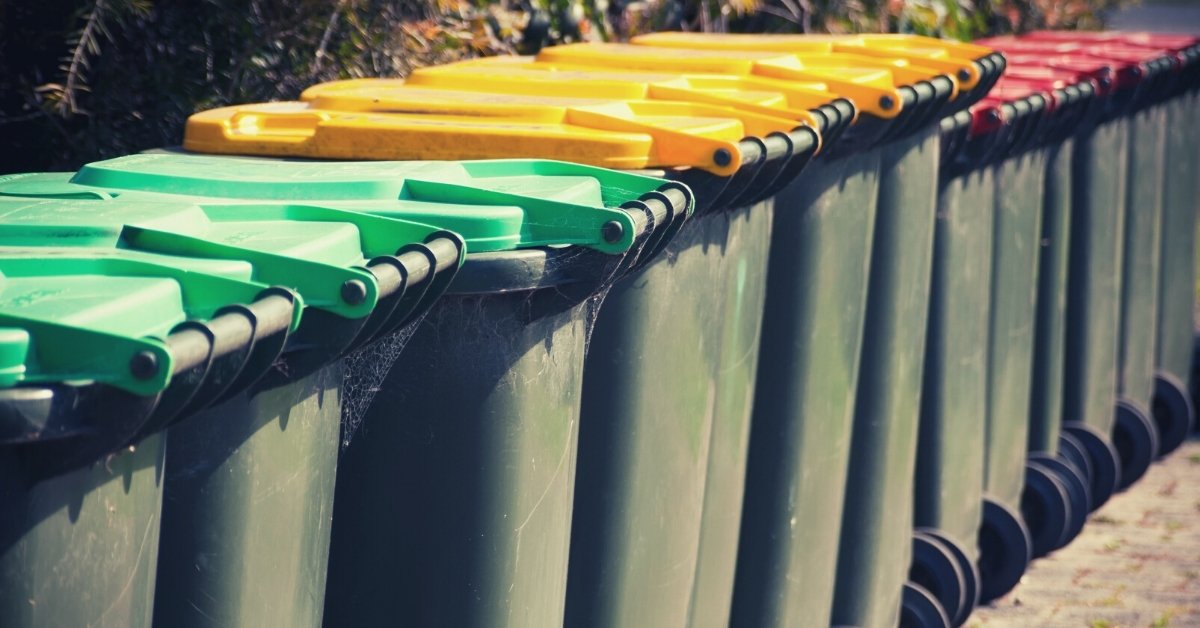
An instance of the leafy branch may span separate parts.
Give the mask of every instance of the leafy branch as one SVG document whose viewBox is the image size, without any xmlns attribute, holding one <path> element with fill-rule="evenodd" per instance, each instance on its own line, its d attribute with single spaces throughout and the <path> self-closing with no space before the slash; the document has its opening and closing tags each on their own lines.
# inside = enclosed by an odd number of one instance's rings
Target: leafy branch
<svg viewBox="0 0 1200 628">
<path fill-rule="evenodd" d="M 35 90 L 50 103 L 53 112 L 61 116 L 88 113 L 79 106 L 78 93 L 89 91 L 86 74 L 91 68 L 91 58 L 100 54 L 101 38 L 112 41 L 112 34 L 107 24 L 118 19 L 125 13 L 147 14 L 150 10 L 150 0 L 93 0 L 91 7 L 82 12 L 85 25 L 68 39 L 67 43 L 71 50 L 70 54 L 64 57 L 59 68 L 65 79 L 60 83 L 48 83 L 40 86 Z"/>
</svg>

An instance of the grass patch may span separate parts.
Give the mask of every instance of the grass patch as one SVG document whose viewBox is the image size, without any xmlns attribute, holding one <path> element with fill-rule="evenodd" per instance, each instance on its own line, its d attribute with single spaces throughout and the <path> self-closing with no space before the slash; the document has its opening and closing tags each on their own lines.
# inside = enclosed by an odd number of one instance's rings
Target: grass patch
<svg viewBox="0 0 1200 628">
<path fill-rule="evenodd" d="M 1126 585 L 1120 585 L 1109 595 L 1096 601 L 1095 605 L 1100 607 L 1113 608 L 1123 606 L 1122 596 L 1126 589 Z"/>
</svg>

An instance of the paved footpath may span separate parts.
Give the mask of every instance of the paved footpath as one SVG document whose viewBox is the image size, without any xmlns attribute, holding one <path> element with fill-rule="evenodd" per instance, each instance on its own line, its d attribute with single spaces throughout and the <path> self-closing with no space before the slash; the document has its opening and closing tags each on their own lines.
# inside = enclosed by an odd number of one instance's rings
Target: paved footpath
<svg viewBox="0 0 1200 628">
<path fill-rule="evenodd" d="M 1103 508 L 1093 514 L 1083 532 L 1067 547 L 1034 563 L 1013 592 L 974 613 L 967 625 L 973 627 L 1046 627 L 1117 628 L 1183 626 L 1200 627 L 1200 440 L 1192 440 L 1154 467 L 1131 489 L 1112 498 Z"/>
</svg>

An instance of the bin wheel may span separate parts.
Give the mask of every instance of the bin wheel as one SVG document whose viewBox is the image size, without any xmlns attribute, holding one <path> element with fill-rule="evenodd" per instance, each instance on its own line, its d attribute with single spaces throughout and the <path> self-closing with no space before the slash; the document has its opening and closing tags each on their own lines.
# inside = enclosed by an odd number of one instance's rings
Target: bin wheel
<svg viewBox="0 0 1200 628">
<path fill-rule="evenodd" d="M 952 628 L 949 618 L 935 596 L 919 585 L 907 581 L 903 586 L 901 615 L 899 624 L 900 628 Z"/>
<path fill-rule="evenodd" d="M 1143 476 L 1153 461 L 1158 450 L 1157 430 L 1152 420 L 1147 414 L 1135 405 L 1125 400 L 1117 402 L 1116 417 L 1113 429 L 1113 442 L 1121 461 L 1120 481 L 1118 490 L 1125 490 Z"/>
<path fill-rule="evenodd" d="M 978 566 L 967 554 L 960 543 L 951 538 L 947 533 L 935 528 L 924 527 L 914 530 L 914 536 L 920 536 L 935 540 L 948 550 L 956 563 L 962 578 L 961 582 L 963 591 L 962 604 L 955 610 L 943 605 L 949 616 L 953 626 L 961 626 L 965 623 L 978 603 L 979 597 L 980 578 Z M 910 569 L 910 580 L 920 582 Z M 914 567 L 917 561 L 914 553 Z M 944 599 L 939 595 L 939 600 Z"/>
<path fill-rule="evenodd" d="M 952 620 L 966 604 L 966 577 L 963 573 L 953 552 L 939 538 L 914 530 L 912 556 L 908 579 L 933 595 Z"/>
<path fill-rule="evenodd" d="M 1065 486 L 1069 498 L 1070 508 L 1070 516 L 1068 520 L 1067 535 L 1062 545 L 1054 548 L 1056 550 L 1069 544 L 1082 530 L 1086 523 L 1090 508 L 1090 492 L 1087 478 L 1081 470 L 1068 460 L 1042 453 L 1035 453 L 1030 456 L 1030 462 L 1039 464 L 1051 471 Z"/>
<path fill-rule="evenodd" d="M 1159 436 L 1158 457 L 1166 456 L 1179 447 L 1190 434 L 1194 420 L 1194 411 L 1188 394 L 1174 377 L 1166 373 L 1158 372 L 1155 378 L 1155 389 L 1152 401 L 1152 412 Z"/>
<path fill-rule="evenodd" d="M 1193 348 L 1191 366 L 1187 375 L 1189 396 L 1194 408 L 1196 404 L 1196 400 L 1200 399 L 1200 362 L 1196 361 L 1200 358 L 1200 334 L 1193 335 Z M 1200 421 L 1193 421 L 1193 429 L 1200 432 Z"/>
<path fill-rule="evenodd" d="M 980 604 L 985 604 L 1009 592 L 1019 581 L 1032 559 L 1032 540 L 1028 529 L 1015 510 L 993 499 L 985 497 L 983 504 L 983 518 L 978 537 L 980 549 L 979 569 L 981 577 Z"/>
<path fill-rule="evenodd" d="M 1068 542 L 1071 517 L 1071 501 L 1065 484 L 1048 468 L 1033 462 L 1027 462 L 1024 487 L 1021 498 L 1021 514 L 1030 532 L 1032 543 L 1032 557 L 1039 558 Z"/>
<path fill-rule="evenodd" d="M 1089 485 L 1089 499 L 1090 497 L 1090 481 L 1094 472 L 1091 461 L 1086 448 L 1078 438 L 1066 431 L 1059 434 L 1058 444 L 1059 458 L 1073 465 L 1081 472 L 1082 476 Z"/>
<path fill-rule="evenodd" d="M 1090 476 L 1091 508 L 1093 512 L 1106 503 L 1116 491 L 1119 484 L 1121 472 L 1120 457 L 1110 440 L 1094 427 L 1081 422 L 1068 422 L 1063 424 L 1063 431 L 1077 439 L 1085 447 L 1090 459 L 1092 472 Z"/>
</svg>

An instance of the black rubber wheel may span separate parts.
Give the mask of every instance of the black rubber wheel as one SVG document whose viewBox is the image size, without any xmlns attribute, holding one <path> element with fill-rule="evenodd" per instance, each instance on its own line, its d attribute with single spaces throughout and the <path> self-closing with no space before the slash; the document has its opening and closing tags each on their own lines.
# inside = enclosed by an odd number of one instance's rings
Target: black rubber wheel
<svg viewBox="0 0 1200 628">
<path fill-rule="evenodd" d="M 1122 400 L 1117 402 L 1116 417 L 1113 428 L 1113 443 L 1118 453 L 1121 463 L 1121 472 L 1118 490 L 1125 490 L 1143 476 L 1154 460 L 1158 451 L 1157 429 L 1152 420 L 1144 411 L 1128 401 Z"/>
<path fill-rule="evenodd" d="M 1187 438 L 1191 432 L 1194 419 L 1194 411 L 1188 393 L 1184 390 L 1183 385 L 1170 374 L 1159 372 L 1155 378 L 1155 389 L 1152 401 L 1152 415 L 1158 431 L 1159 439 L 1158 457 L 1166 456 L 1179 447 Z"/>
<path fill-rule="evenodd" d="M 1091 459 L 1085 447 L 1077 437 L 1067 432 L 1061 432 L 1058 441 L 1059 458 L 1071 463 L 1082 472 L 1083 476 L 1089 483 L 1089 496 L 1090 494 L 1090 483 L 1093 472 Z"/>
<path fill-rule="evenodd" d="M 1021 514 L 1030 532 L 1032 543 L 1032 557 L 1038 558 L 1046 555 L 1055 549 L 1065 544 L 1069 539 L 1071 516 L 1071 503 L 1066 486 L 1052 471 L 1041 465 L 1030 462 L 1026 464 L 1025 484 L 1021 498 Z"/>
<path fill-rule="evenodd" d="M 979 602 L 980 576 L 977 564 L 967 554 L 962 544 L 950 537 L 947 533 L 935 528 L 917 528 L 913 534 L 934 538 L 941 542 L 952 554 L 963 577 L 963 599 L 964 603 L 956 612 L 944 607 L 950 617 L 952 626 L 960 626 L 964 625 Z M 910 571 L 910 580 L 914 579 Z"/>
<path fill-rule="evenodd" d="M 1061 458 L 1040 453 L 1030 455 L 1030 463 L 1042 465 L 1054 474 L 1066 488 L 1071 509 L 1067 528 L 1068 532 L 1063 544 L 1053 549 L 1057 550 L 1069 544 L 1082 530 L 1085 526 L 1090 509 L 1090 492 L 1087 478 L 1081 470 L 1069 461 Z"/>
<path fill-rule="evenodd" d="M 1106 503 L 1116 491 L 1119 485 L 1121 475 L 1120 456 L 1109 439 L 1095 428 L 1082 422 L 1068 422 L 1063 424 L 1063 431 L 1077 439 L 1085 448 L 1090 458 L 1091 470 L 1090 478 L 1091 508 L 1093 512 Z"/>
<path fill-rule="evenodd" d="M 937 537 L 914 530 L 912 554 L 908 580 L 922 587 L 937 599 L 949 618 L 954 619 L 962 607 L 967 606 L 966 593 L 966 578 L 953 551 Z"/>
<path fill-rule="evenodd" d="M 949 618 L 935 596 L 919 585 L 907 581 L 903 589 L 901 615 L 899 624 L 900 628 L 952 628 Z"/>
<path fill-rule="evenodd" d="M 1200 333 L 1193 336 L 1193 348 L 1192 363 L 1188 375 L 1188 389 L 1193 407 L 1196 405 L 1196 400 L 1200 399 Z M 1200 421 L 1193 421 L 1193 428 L 1200 432 Z"/>
<path fill-rule="evenodd" d="M 980 604 L 985 604 L 1009 592 L 1019 581 L 1032 559 L 1032 540 L 1028 529 L 1015 510 L 995 500 L 985 497 L 983 505 L 983 519 L 978 538 L 980 549 L 979 569 L 981 577 Z"/>
</svg>

